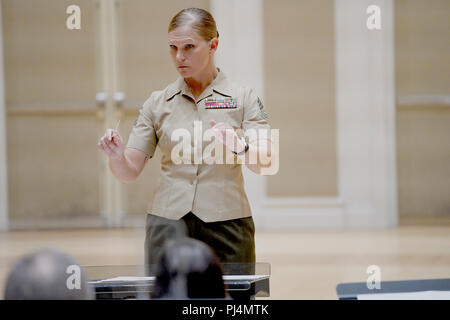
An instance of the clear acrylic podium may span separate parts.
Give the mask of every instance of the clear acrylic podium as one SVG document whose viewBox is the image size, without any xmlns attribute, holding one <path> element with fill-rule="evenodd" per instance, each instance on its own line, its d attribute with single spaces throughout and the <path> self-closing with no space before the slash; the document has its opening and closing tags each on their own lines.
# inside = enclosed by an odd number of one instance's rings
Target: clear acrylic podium
<svg viewBox="0 0 450 320">
<path fill-rule="evenodd" d="M 156 265 L 105 265 L 101 266 L 83 266 L 86 272 L 89 280 L 89 284 L 95 293 L 96 299 L 149 299 L 155 282 Z M 224 273 L 223 277 L 226 290 L 232 299 L 239 300 L 251 300 L 257 297 L 269 297 L 270 293 L 269 281 L 270 275 L 270 263 L 223 263 L 222 268 Z"/>
</svg>

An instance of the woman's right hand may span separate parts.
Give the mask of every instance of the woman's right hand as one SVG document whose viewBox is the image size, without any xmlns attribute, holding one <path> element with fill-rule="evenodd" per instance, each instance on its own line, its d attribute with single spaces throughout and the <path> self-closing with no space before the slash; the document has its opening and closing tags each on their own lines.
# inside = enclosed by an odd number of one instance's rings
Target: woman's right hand
<svg viewBox="0 0 450 320">
<path fill-rule="evenodd" d="M 113 159 L 117 159 L 121 158 L 124 152 L 125 147 L 122 139 L 120 135 L 117 130 L 111 129 L 107 129 L 105 134 L 100 140 L 97 145 L 99 149 L 103 151 L 109 158 Z"/>
</svg>

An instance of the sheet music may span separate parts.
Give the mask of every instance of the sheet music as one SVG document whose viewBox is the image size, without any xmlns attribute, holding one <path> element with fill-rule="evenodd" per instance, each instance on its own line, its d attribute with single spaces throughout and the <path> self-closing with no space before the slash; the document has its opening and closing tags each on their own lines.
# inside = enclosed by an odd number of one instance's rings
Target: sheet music
<svg viewBox="0 0 450 320">
<path fill-rule="evenodd" d="M 127 282 L 148 281 L 153 281 L 155 280 L 155 276 L 144 277 L 130 276 L 119 276 L 117 277 L 111 278 L 93 281 L 91 281 L 92 283 L 113 282 Z M 223 275 L 224 282 L 225 281 L 234 281 L 255 280 L 261 280 L 267 278 L 269 278 L 269 275 Z"/>
</svg>

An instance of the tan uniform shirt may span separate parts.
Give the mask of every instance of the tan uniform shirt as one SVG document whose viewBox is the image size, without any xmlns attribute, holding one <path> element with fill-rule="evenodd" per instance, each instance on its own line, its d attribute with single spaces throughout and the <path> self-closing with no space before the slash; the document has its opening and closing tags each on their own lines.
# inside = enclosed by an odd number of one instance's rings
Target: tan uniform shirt
<svg viewBox="0 0 450 320">
<path fill-rule="evenodd" d="M 211 128 L 210 120 L 229 123 L 235 130 L 264 129 L 270 139 L 270 127 L 260 99 L 251 89 L 233 84 L 219 68 L 218 75 L 199 97 L 195 99 L 184 79 L 180 77 L 163 90 L 153 92 L 143 105 L 128 139 L 127 147 L 141 150 L 152 157 L 158 144 L 162 154 L 161 163 L 161 173 L 152 203 L 148 204 L 147 213 L 175 220 L 179 219 L 190 211 L 205 222 L 221 221 L 251 216 L 251 209 L 245 192 L 242 171 L 242 164 L 222 164 L 188 163 L 175 164 L 172 160 L 171 153 L 175 145 L 180 143 L 180 140 L 172 141 L 171 137 L 174 130 L 182 128 L 188 131 L 194 137 L 194 122 L 198 120 L 197 125 L 201 124 L 203 132 Z M 223 160 L 225 163 L 225 152 L 231 152 L 218 141 L 224 152 Z M 203 151 L 211 141 L 201 141 Z M 190 145 L 194 148 L 194 140 Z M 233 153 L 230 157 L 237 157 Z"/>
</svg>

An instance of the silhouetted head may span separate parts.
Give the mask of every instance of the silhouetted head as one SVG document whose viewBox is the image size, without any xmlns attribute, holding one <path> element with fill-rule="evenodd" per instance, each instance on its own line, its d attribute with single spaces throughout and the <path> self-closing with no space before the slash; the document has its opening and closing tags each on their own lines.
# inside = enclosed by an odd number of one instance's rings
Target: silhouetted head
<svg viewBox="0 0 450 320">
<path fill-rule="evenodd" d="M 5 288 L 4 299 L 13 300 L 84 300 L 93 298 L 93 293 L 87 282 L 87 278 L 84 272 L 77 262 L 69 256 L 55 249 L 41 249 L 33 253 L 27 255 L 22 258 L 14 265 L 9 274 Z"/>
<path fill-rule="evenodd" d="M 163 252 L 157 268 L 156 283 L 153 298 L 185 299 L 192 298 L 201 299 L 222 298 L 226 298 L 225 288 L 222 277 L 223 273 L 220 264 L 219 260 L 211 248 L 202 242 L 192 238 L 181 238 L 174 240 L 168 241 Z"/>
</svg>

